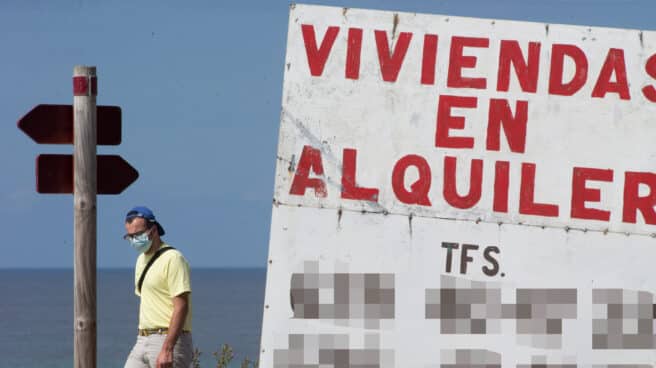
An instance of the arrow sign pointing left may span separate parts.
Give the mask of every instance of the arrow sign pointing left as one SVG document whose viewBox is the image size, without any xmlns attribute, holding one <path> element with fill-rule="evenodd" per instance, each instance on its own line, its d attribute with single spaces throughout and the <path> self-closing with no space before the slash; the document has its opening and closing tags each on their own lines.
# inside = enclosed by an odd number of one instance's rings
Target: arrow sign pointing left
<svg viewBox="0 0 656 368">
<path fill-rule="evenodd" d="M 69 194 L 73 193 L 73 156 L 64 154 L 42 154 L 37 157 L 36 168 L 37 192 L 51 194 Z M 116 155 L 97 155 L 97 194 L 119 194 L 138 178 L 139 174 L 133 167 L 120 156 Z"/>
<path fill-rule="evenodd" d="M 36 106 L 18 121 L 18 127 L 37 143 L 42 144 L 73 144 L 73 109 L 72 105 L 61 105 L 41 104 Z M 96 145 L 119 145 L 121 142 L 121 108 L 117 106 L 97 106 L 97 131 L 96 133 L 97 139 Z"/>
</svg>

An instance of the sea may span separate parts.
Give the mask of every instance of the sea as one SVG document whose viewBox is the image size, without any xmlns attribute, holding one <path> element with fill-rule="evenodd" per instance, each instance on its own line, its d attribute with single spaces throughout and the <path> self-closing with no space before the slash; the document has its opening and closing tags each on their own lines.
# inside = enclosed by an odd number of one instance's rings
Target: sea
<svg viewBox="0 0 656 368">
<path fill-rule="evenodd" d="M 54 368 L 73 367 L 73 269 L 0 269 L 0 368 Z M 193 320 L 193 344 L 200 352 L 200 367 L 216 367 L 216 360 L 213 355 L 224 344 L 231 345 L 235 357 L 230 367 L 238 367 L 245 356 L 254 361 L 258 358 L 265 286 L 266 269 L 192 269 Z M 134 293 L 134 278 L 132 269 L 99 269 L 97 273 L 97 368 L 122 367 L 137 335 L 139 299 Z"/>
</svg>

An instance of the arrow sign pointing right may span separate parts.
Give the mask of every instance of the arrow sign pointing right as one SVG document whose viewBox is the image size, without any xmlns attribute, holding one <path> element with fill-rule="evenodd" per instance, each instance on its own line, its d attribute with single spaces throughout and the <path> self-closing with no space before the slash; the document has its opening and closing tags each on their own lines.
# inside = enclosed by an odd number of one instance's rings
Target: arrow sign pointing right
<svg viewBox="0 0 656 368">
<path fill-rule="evenodd" d="M 42 154 L 37 157 L 36 168 L 37 192 L 41 193 L 56 194 L 73 194 L 73 156 L 62 154 Z M 139 174 L 133 167 L 120 156 L 116 155 L 97 155 L 97 194 L 119 194 L 138 178 Z"/>
<path fill-rule="evenodd" d="M 73 109 L 72 105 L 60 105 L 40 104 L 35 107 L 18 121 L 18 127 L 37 143 L 42 144 L 73 144 Z M 121 142 L 121 108 L 117 106 L 97 106 L 97 131 L 96 133 L 98 145 L 119 145 Z"/>
</svg>

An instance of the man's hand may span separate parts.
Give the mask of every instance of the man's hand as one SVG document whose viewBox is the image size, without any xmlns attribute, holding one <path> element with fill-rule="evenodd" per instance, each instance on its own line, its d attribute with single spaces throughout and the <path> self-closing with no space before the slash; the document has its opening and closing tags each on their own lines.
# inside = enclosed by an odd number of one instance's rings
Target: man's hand
<svg viewBox="0 0 656 368">
<path fill-rule="evenodd" d="M 188 312 L 188 291 L 173 298 L 173 304 L 174 308 L 167 335 L 157 359 L 156 368 L 173 368 L 173 355 L 174 347 L 177 341 L 178 337 L 182 332 L 182 328 L 186 316 Z"/>
<path fill-rule="evenodd" d="M 173 349 L 169 349 L 165 347 L 163 347 L 159 354 L 157 358 L 156 364 L 156 368 L 172 368 L 173 366 Z"/>
</svg>

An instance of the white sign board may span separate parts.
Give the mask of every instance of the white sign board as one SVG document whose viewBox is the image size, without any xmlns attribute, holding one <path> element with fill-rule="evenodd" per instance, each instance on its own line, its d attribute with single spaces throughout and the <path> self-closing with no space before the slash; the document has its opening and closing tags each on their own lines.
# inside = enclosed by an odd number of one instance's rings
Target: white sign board
<svg viewBox="0 0 656 368">
<path fill-rule="evenodd" d="M 656 247 L 656 33 L 639 31 L 296 5 L 290 13 L 260 359 L 260 367 L 471 367 L 652 366 L 656 360 L 655 296 L 656 276 L 652 275 Z"/>
</svg>

